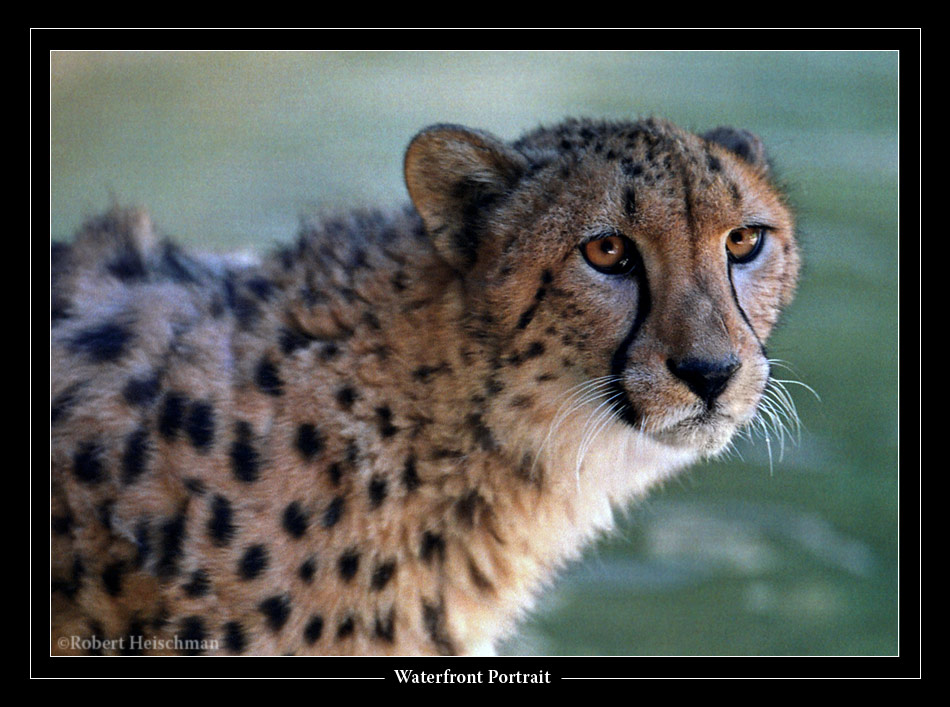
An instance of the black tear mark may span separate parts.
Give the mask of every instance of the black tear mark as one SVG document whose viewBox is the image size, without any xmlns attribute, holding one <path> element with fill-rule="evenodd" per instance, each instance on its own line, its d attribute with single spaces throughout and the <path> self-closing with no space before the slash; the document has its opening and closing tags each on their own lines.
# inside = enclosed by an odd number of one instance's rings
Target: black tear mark
<svg viewBox="0 0 950 707">
<path fill-rule="evenodd" d="M 635 426 L 638 420 L 637 413 L 621 383 L 629 354 L 629 349 L 639 332 L 651 309 L 651 297 L 645 268 L 639 268 L 636 275 L 638 282 L 639 298 L 637 312 L 628 332 L 615 351 L 612 357 L 610 371 L 616 380 L 611 387 L 612 394 L 618 395 L 615 399 L 621 402 L 615 407 L 621 418 L 631 426 Z"/>
<path fill-rule="evenodd" d="M 624 197 L 624 210 L 628 218 L 632 218 L 636 215 L 637 205 L 636 193 L 633 187 L 629 187 L 625 190 Z"/>
</svg>

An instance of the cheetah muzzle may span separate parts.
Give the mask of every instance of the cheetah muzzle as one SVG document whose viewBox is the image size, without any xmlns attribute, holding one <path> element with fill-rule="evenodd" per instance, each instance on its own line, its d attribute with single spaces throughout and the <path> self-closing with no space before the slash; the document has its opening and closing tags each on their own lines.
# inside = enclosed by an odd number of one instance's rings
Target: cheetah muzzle
<svg viewBox="0 0 950 707">
<path fill-rule="evenodd" d="M 697 136 L 652 118 L 638 123 L 575 121 L 533 131 L 512 143 L 456 125 L 436 125 L 418 133 L 407 149 L 404 168 L 411 206 L 390 212 L 359 211 L 308 222 L 295 242 L 260 260 L 192 254 L 159 237 L 146 214 L 117 209 L 88 223 L 71 243 L 54 243 L 51 252 L 51 650 L 56 653 L 463 654 L 484 651 L 514 626 L 546 579 L 612 523 L 612 511 L 697 459 L 718 453 L 758 415 L 771 376 L 764 343 L 796 287 L 799 261 L 792 220 L 757 137 L 728 127 Z"/>
</svg>

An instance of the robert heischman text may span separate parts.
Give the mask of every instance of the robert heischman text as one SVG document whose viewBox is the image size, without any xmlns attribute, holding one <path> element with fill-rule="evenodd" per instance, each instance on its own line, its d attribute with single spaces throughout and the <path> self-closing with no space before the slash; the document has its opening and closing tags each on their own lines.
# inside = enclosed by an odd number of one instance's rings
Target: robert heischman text
<svg viewBox="0 0 950 707">
<path fill-rule="evenodd" d="M 494 670 L 471 672 L 457 672 L 447 669 L 442 672 L 430 672 L 407 669 L 401 670 L 396 668 L 395 672 L 398 683 L 427 684 L 551 684 L 550 671 L 540 671 L 532 673 L 518 672 L 505 672 Z"/>
</svg>

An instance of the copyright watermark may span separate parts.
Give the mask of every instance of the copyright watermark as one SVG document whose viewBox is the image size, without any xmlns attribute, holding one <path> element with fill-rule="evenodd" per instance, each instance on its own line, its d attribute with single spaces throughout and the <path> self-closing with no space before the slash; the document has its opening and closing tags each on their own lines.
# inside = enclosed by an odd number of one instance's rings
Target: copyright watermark
<svg viewBox="0 0 950 707">
<path fill-rule="evenodd" d="M 63 636 L 57 639 L 56 643 L 58 648 L 62 650 L 137 652 L 142 651 L 164 651 L 191 652 L 212 651 L 219 649 L 219 641 L 215 639 L 192 639 L 175 636 L 168 638 L 149 637 L 140 635 L 132 635 L 111 639 L 94 636 Z"/>
</svg>

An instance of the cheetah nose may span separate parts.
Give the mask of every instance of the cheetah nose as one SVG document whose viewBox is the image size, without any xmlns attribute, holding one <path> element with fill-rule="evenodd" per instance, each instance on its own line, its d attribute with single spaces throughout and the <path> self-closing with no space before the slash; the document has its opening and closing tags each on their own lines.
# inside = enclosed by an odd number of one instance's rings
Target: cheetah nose
<svg viewBox="0 0 950 707">
<path fill-rule="evenodd" d="M 667 367 L 674 375 L 685 383 L 687 387 L 705 402 L 708 408 L 721 393 L 734 373 L 741 366 L 738 358 L 733 354 L 719 360 L 710 360 L 694 358 L 686 358 L 681 360 L 667 359 Z"/>
</svg>

